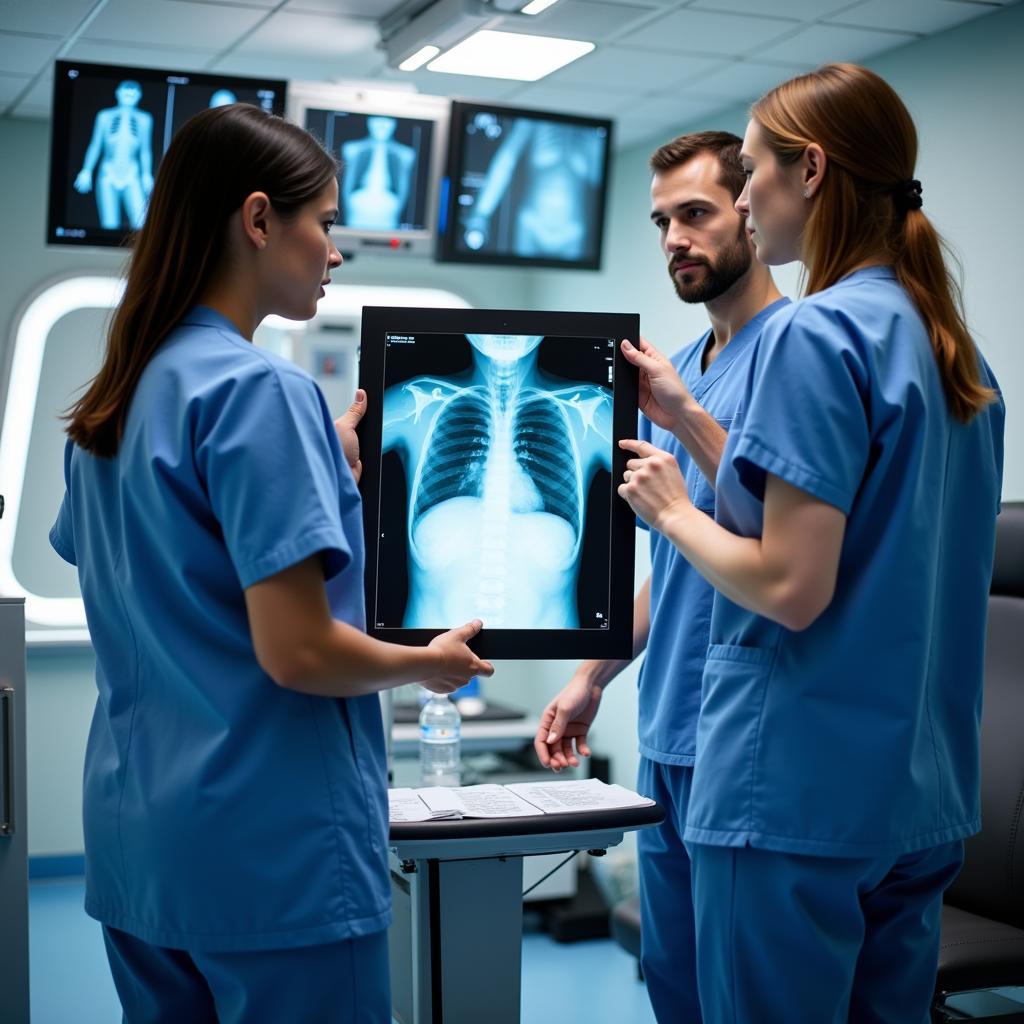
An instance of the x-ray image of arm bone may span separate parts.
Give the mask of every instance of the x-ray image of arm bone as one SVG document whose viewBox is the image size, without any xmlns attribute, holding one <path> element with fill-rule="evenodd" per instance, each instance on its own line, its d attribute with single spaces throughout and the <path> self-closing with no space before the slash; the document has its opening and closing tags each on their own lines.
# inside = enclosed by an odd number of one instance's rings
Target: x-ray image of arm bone
<svg viewBox="0 0 1024 1024">
<path fill-rule="evenodd" d="M 435 628 L 470 615 L 495 628 L 575 628 L 580 626 L 576 590 L 584 537 L 587 494 L 596 471 L 610 468 L 612 449 L 612 402 L 610 389 L 593 383 L 569 381 L 542 371 L 536 363 L 541 336 L 467 335 L 473 350 L 473 368 L 453 377 L 420 376 L 389 388 L 384 397 L 382 449 L 398 451 L 408 489 L 407 538 L 409 593 L 403 623 L 406 628 Z"/>
<path fill-rule="evenodd" d="M 522 200 L 517 209 L 507 211 L 512 223 L 508 237 L 499 239 L 497 247 L 523 257 L 580 258 L 584 253 L 590 228 L 590 195 L 602 172 L 604 138 L 592 128 L 558 122 L 538 121 L 520 118 L 512 124 L 488 166 L 483 184 L 472 205 L 463 211 L 462 228 L 465 245 L 473 251 L 492 248 L 493 218 L 517 175 L 523 176 Z M 495 124 L 488 124 L 483 130 L 495 131 Z"/>
<path fill-rule="evenodd" d="M 122 205 L 127 216 L 128 226 L 134 229 L 141 227 L 153 184 L 152 155 L 152 115 L 138 107 L 142 94 L 141 84 L 133 80 L 124 80 L 115 89 L 117 106 L 99 111 L 95 118 L 92 135 L 81 169 L 75 179 L 74 187 L 79 193 L 86 194 L 94 188 L 94 172 L 99 164 L 95 182 L 96 198 L 100 224 L 104 229 L 118 229 L 124 226 L 121 217 Z"/>
</svg>

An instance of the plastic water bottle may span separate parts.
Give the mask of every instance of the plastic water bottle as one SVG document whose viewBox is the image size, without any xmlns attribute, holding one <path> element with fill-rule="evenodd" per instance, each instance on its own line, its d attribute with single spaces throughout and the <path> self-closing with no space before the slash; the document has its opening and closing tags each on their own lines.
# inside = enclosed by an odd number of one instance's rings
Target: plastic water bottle
<svg viewBox="0 0 1024 1024">
<path fill-rule="evenodd" d="M 422 786 L 457 786 L 461 783 L 460 746 L 461 716 L 456 704 L 446 694 L 432 694 L 430 699 L 424 706 L 419 717 L 420 733 L 420 777 Z"/>
</svg>

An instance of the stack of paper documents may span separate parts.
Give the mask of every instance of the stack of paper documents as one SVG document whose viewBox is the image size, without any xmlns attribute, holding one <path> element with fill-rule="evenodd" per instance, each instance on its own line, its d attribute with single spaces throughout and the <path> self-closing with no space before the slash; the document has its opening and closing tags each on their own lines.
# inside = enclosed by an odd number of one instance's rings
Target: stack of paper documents
<svg viewBox="0 0 1024 1024">
<path fill-rule="evenodd" d="M 389 821 L 404 822 L 469 818 L 501 818 L 560 813 L 570 813 L 653 805 L 653 801 L 621 786 L 607 784 L 595 779 L 500 785 L 490 784 L 454 788 L 442 787 L 389 789 Z"/>
</svg>

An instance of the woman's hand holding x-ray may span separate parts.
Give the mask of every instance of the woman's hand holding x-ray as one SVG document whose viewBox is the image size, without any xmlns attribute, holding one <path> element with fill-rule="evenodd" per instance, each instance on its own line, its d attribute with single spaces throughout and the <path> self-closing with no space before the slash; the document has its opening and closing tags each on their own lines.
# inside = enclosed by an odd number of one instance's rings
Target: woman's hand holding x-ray
<svg viewBox="0 0 1024 1024">
<path fill-rule="evenodd" d="M 621 440 L 618 446 L 635 454 L 627 463 L 622 482 L 618 488 L 618 494 L 626 500 L 637 515 L 653 528 L 663 532 L 662 526 L 667 518 L 675 512 L 692 506 L 680 468 L 674 456 L 643 440 Z"/>
<path fill-rule="evenodd" d="M 462 626 L 439 635 L 432 640 L 427 648 L 437 656 L 437 667 L 434 675 L 421 681 L 421 685 L 435 693 L 448 694 L 469 682 L 473 676 L 491 677 L 494 673 L 494 666 L 489 662 L 481 659 L 468 648 L 468 641 L 478 634 L 483 625 L 482 620 L 474 620 Z"/>
<path fill-rule="evenodd" d="M 688 406 L 694 401 L 688 389 L 670 361 L 641 336 L 638 349 L 627 340 L 622 340 L 621 349 L 624 357 L 639 370 L 639 404 L 641 412 L 652 422 L 666 430 L 676 433 L 677 424 L 681 423 Z"/>
<path fill-rule="evenodd" d="M 361 474 L 362 468 L 358 435 L 355 430 L 367 410 L 367 395 L 363 389 L 358 389 L 353 402 L 345 413 L 335 421 L 335 429 L 345 457 L 352 471 L 354 479 L 358 484 Z"/>
</svg>

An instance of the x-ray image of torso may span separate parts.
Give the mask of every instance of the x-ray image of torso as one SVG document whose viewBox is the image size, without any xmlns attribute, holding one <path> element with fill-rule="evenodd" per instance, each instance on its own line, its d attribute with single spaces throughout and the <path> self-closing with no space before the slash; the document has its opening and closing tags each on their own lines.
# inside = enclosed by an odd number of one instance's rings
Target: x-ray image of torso
<svg viewBox="0 0 1024 1024">
<path fill-rule="evenodd" d="M 483 135 L 501 130 L 505 136 L 487 167 L 482 185 L 471 205 L 462 209 L 463 242 L 471 251 L 498 251 L 524 257 L 575 260 L 586 255 L 594 220 L 593 195 L 603 169 L 605 137 L 592 128 L 563 123 L 517 118 L 507 130 L 492 116 L 492 124 L 483 125 Z"/>
<path fill-rule="evenodd" d="M 351 227 L 373 230 L 393 230 L 399 227 L 402 213 L 408 200 L 416 154 L 414 149 L 393 139 L 397 123 L 395 118 L 377 115 L 366 117 L 368 137 L 344 143 L 341 148 L 343 166 L 342 193 L 344 224 Z"/>
<path fill-rule="evenodd" d="M 83 195 L 93 190 L 95 170 L 95 192 L 100 224 L 105 229 L 140 228 L 144 220 L 147 202 L 153 186 L 152 135 L 153 117 L 138 107 L 143 92 L 138 82 L 127 80 L 120 82 L 115 91 L 117 106 L 101 110 L 96 114 L 92 135 L 82 167 L 74 181 L 74 189 Z M 122 220 L 122 208 L 127 217 L 127 226 Z"/>
<path fill-rule="evenodd" d="M 437 628 L 479 617 L 492 628 L 579 628 L 577 585 L 587 521 L 587 500 L 593 478 L 600 469 L 610 470 L 612 447 L 612 396 L 609 387 L 550 374 L 537 365 L 541 336 L 466 335 L 473 351 L 470 370 L 447 376 L 420 375 L 389 387 L 384 395 L 382 451 L 397 450 L 404 472 L 407 492 L 406 541 L 409 589 L 402 624 L 408 628 Z M 601 628 L 603 621 L 587 621 L 583 626 Z"/>
</svg>

